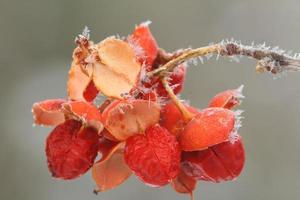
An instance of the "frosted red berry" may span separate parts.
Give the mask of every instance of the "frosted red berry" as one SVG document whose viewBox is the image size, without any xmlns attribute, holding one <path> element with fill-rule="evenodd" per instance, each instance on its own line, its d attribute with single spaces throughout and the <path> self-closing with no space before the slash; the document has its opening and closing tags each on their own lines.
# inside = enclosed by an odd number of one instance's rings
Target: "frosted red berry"
<svg viewBox="0 0 300 200">
<path fill-rule="evenodd" d="M 161 113 L 160 125 L 167 129 L 169 132 L 176 136 L 180 136 L 179 135 L 183 130 L 186 125 L 189 121 L 186 120 L 179 109 L 178 108 L 175 103 L 171 102 L 169 102 L 162 108 Z M 196 114 L 200 112 L 195 108 L 186 104 L 185 103 L 185 107 L 192 113 Z"/>
<path fill-rule="evenodd" d="M 157 187 L 162 186 L 168 184 L 171 180 L 177 176 L 179 172 L 180 154 L 180 150 L 179 145 L 175 137 L 171 134 L 164 128 L 158 125 L 156 125 L 151 127 L 146 130 L 145 134 L 138 134 L 131 137 L 127 139 L 125 149 L 125 160 L 128 165 L 135 174 L 145 183 L 152 186 Z"/>
<path fill-rule="evenodd" d="M 219 93 L 212 98 L 209 103 L 209 107 L 221 107 L 229 109 L 231 109 L 240 104 L 241 100 L 240 99 L 244 97 L 242 94 L 243 85 L 236 89 L 227 90 Z"/>
<path fill-rule="evenodd" d="M 132 34 L 129 38 L 130 43 L 131 42 L 135 44 L 132 45 L 136 45 L 140 46 L 135 48 L 142 48 L 139 50 L 143 52 L 138 52 L 138 58 L 141 63 L 145 63 L 149 71 L 152 67 L 153 61 L 154 61 L 157 55 L 158 50 L 158 46 L 155 39 L 152 34 L 147 23 L 143 23 L 138 26 L 137 26 Z"/>
<path fill-rule="evenodd" d="M 229 135 L 233 132 L 235 124 L 235 113 L 232 111 L 227 109 L 214 107 L 216 108 L 207 108 L 203 110 L 190 121 L 186 126 L 183 131 L 180 135 L 179 139 L 180 143 L 182 149 L 186 151 L 195 151 L 205 149 L 209 147 L 229 140 Z"/>
<path fill-rule="evenodd" d="M 98 136 L 97 131 L 91 128 L 83 128 L 80 122 L 73 120 L 68 120 L 62 124 L 57 126 L 50 134 L 47 138 L 46 145 L 46 152 L 48 164 L 49 169 L 54 177 L 64 179 L 73 179 L 85 173 L 93 164 L 97 154 L 98 150 L 99 137 Z"/>
<path fill-rule="evenodd" d="M 245 156 L 243 144 L 240 137 L 233 143 L 229 142 L 225 142 L 211 147 L 205 150 L 200 151 L 186 152 L 182 152 L 182 162 L 181 166 L 184 172 L 188 175 L 196 179 L 200 180 L 216 182 L 227 181 L 232 180 L 239 176 L 243 168 L 245 160 Z"/>
</svg>

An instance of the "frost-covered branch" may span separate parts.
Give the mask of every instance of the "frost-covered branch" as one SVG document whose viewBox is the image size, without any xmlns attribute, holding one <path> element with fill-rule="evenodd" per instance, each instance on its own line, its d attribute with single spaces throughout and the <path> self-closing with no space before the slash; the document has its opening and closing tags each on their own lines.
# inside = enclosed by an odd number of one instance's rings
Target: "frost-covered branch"
<svg viewBox="0 0 300 200">
<path fill-rule="evenodd" d="M 273 74 L 277 74 L 286 71 L 300 71 L 300 53 L 293 54 L 290 52 L 286 52 L 282 50 L 277 47 L 272 48 L 265 45 L 266 44 L 254 45 L 244 45 L 239 42 L 232 40 L 228 40 L 222 41 L 220 43 L 194 49 L 188 49 L 180 52 L 177 57 L 170 59 L 167 63 L 152 71 L 147 74 L 150 76 L 156 75 L 159 76 L 163 76 L 167 75 L 166 73 L 171 71 L 178 65 L 187 61 L 191 59 L 195 59 L 199 58 L 202 63 L 204 56 L 209 57 L 214 54 L 218 56 L 225 56 L 229 57 L 240 56 L 245 56 L 256 59 L 258 62 L 256 67 L 256 71 L 260 73 L 265 72 L 270 72 Z"/>
</svg>

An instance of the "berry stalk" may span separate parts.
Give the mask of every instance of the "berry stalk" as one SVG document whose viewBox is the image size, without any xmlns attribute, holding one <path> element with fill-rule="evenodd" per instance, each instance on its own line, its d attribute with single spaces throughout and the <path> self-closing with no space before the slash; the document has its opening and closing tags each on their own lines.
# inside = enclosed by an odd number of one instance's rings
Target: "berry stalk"
<svg viewBox="0 0 300 200">
<path fill-rule="evenodd" d="M 163 77 L 161 80 L 163 85 L 172 101 L 173 101 L 178 108 L 181 112 L 183 116 L 186 121 L 190 121 L 194 116 L 182 103 L 174 93 L 172 88 L 170 86 L 168 82 L 167 77 Z"/>
<path fill-rule="evenodd" d="M 246 56 L 258 60 L 256 68 L 257 73 L 270 72 L 273 74 L 277 74 L 286 71 L 291 72 L 296 71 L 300 71 L 300 53 L 293 54 L 290 52 L 286 52 L 282 50 L 277 47 L 272 48 L 265 45 L 266 44 L 256 45 L 244 45 L 238 42 L 232 40 L 230 41 L 221 41 L 220 43 L 198 48 L 194 49 L 188 49 L 180 53 L 180 55 L 169 61 L 162 66 L 148 73 L 148 76 L 166 76 L 168 72 L 172 71 L 175 67 L 189 60 L 189 59 L 198 58 L 202 61 L 202 56 L 212 55 L 213 54 L 230 57 L 237 56 Z"/>
</svg>

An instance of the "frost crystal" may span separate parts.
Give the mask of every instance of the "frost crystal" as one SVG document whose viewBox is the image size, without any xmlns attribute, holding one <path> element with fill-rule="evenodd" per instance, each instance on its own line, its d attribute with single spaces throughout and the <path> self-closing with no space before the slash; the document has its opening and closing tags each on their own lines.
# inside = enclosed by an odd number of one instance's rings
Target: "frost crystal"
<svg viewBox="0 0 300 200">
<path fill-rule="evenodd" d="M 140 46 L 139 41 L 138 41 L 132 37 L 128 37 L 127 40 L 127 41 L 129 44 L 133 49 L 135 53 L 136 57 L 141 58 L 144 60 L 145 58 L 146 60 L 146 57 L 144 49 Z"/>
<path fill-rule="evenodd" d="M 238 131 L 240 127 L 241 129 L 242 125 L 242 120 L 244 117 L 240 115 L 245 111 L 241 110 L 236 110 L 235 113 L 235 122 L 234 127 L 230 134 L 229 133 L 229 138 L 228 138 L 231 143 L 232 143 L 236 142 L 239 136 L 238 135 Z"/>
</svg>

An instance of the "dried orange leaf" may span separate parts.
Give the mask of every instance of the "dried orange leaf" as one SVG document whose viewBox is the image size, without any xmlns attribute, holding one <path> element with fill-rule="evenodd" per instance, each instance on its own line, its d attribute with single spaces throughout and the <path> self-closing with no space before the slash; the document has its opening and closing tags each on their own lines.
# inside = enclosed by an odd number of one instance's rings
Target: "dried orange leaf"
<svg viewBox="0 0 300 200">
<path fill-rule="evenodd" d="M 154 102 L 145 100 L 134 100 L 130 101 L 126 100 L 122 100 L 120 101 L 116 101 L 110 104 L 104 111 L 102 115 L 105 128 L 117 139 L 121 141 L 125 140 L 129 137 L 133 135 L 138 133 L 142 133 L 149 127 L 157 123 L 158 123 L 160 115 L 160 108 L 158 104 Z"/>
<path fill-rule="evenodd" d="M 127 43 L 121 40 L 114 38 L 108 38 L 101 42 L 98 46 L 98 54 L 100 58 L 100 63 L 95 63 L 94 66 L 93 79 L 96 87 L 107 96 L 121 99 L 123 94 L 129 92 L 135 84 L 139 73 L 142 66 L 137 62 L 135 57 L 135 53 L 132 47 Z"/>
<path fill-rule="evenodd" d="M 72 102 L 65 103 L 64 106 L 65 109 L 70 116 L 71 117 L 75 117 L 75 119 L 77 119 L 82 122 L 82 123 L 95 128 L 98 132 L 99 134 L 103 129 L 101 114 L 97 107 L 92 104 L 88 102 L 80 101 L 70 101 Z"/>
<path fill-rule="evenodd" d="M 175 190 L 179 193 L 187 193 L 192 195 L 194 189 L 195 189 L 197 181 L 191 177 L 187 175 L 182 171 L 180 171 L 180 172 L 176 178 L 172 180 L 171 185 L 174 189 Z"/>
<path fill-rule="evenodd" d="M 79 58 L 80 59 L 82 59 L 80 55 L 81 55 L 81 50 L 78 46 L 74 51 L 73 56 L 73 61 L 71 65 L 71 67 L 69 71 L 69 76 L 67 86 L 68 95 L 71 100 L 85 100 L 84 96 L 83 95 L 92 78 L 92 74 L 93 66 L 89 64 L 85 66 L 81 66 Z"/>
<path fill-rule="evenodd" d="M 123 150 L 118 149 L 118 150 L 113 153 L 108 159 L 102 159 L 93 165 L 92 170 L 92 176 L 98 187 L 98 188 L 97 192 L 101 192 L 109 190 L 114 188 L 118 186 L 124 182 L 132 173 L 128 166 L 125 163 Z"/>
<path fill-rule="evenodd" d="M 52 100 L 47 100 L 40 102 L 34 103 L 32 109 L 32 111 L 34 119 L 34 123 L 39 125 L 54 126 L 64 122 L 65 120 L 64 114 L 62 111 L 62 106 L 66 101 L 62 99 L 50 99 Z"/>
</svg>

